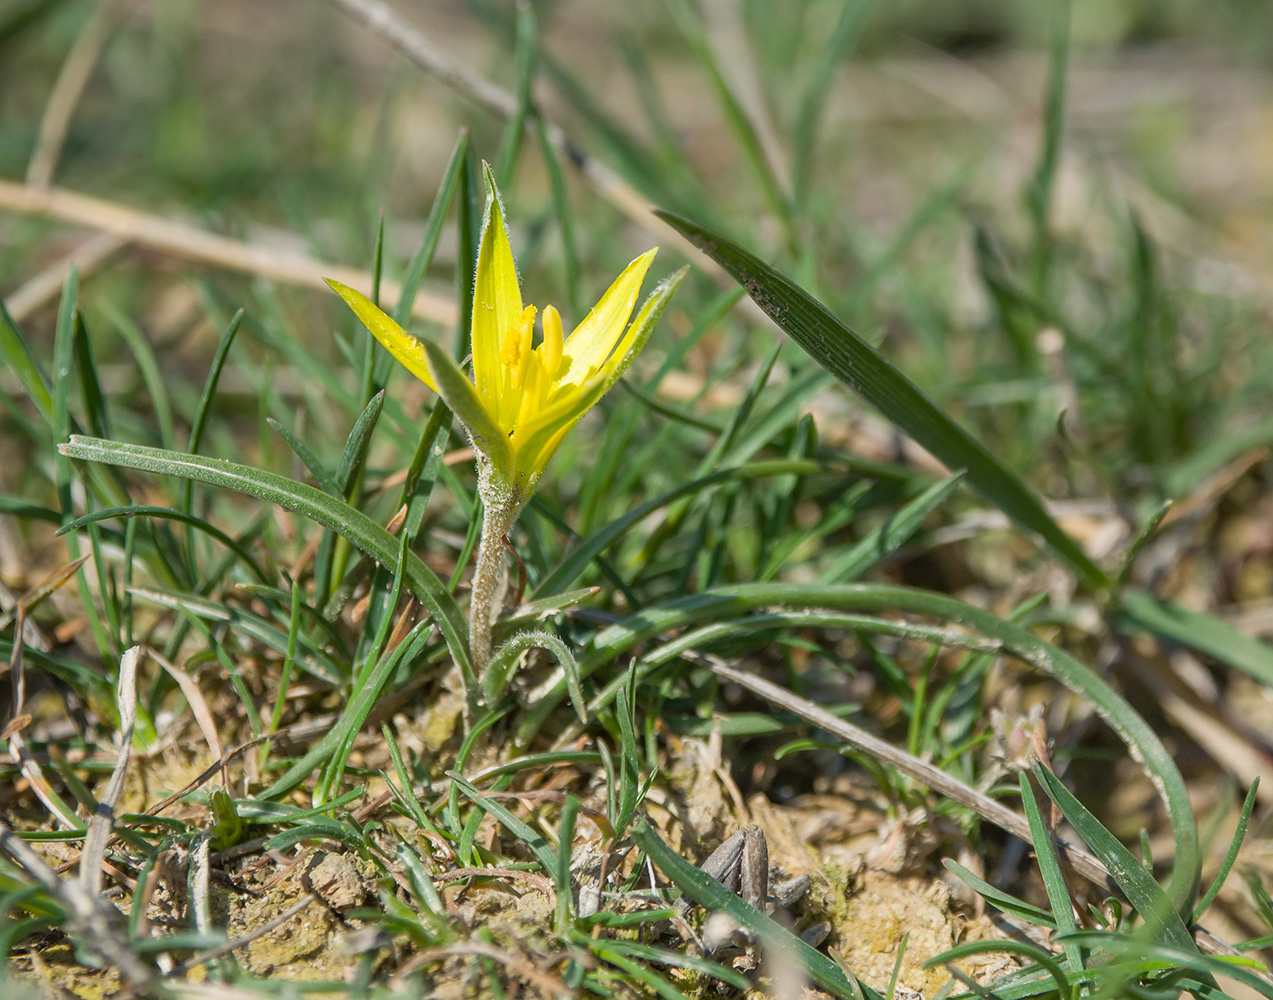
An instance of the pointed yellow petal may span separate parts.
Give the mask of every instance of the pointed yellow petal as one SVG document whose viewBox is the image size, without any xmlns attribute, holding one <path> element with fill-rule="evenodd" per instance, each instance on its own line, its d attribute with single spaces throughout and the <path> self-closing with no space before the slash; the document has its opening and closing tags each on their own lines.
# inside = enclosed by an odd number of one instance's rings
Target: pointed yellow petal
<svg viewBox="0 0 1273 1000">
<path fill-rule="evenodd" d="M 500 351 L 505 333 L 516 323 L 523 311 L 519 282 L 507 232 L 502 204 L 489 167 L 484 164 L 487 198 L 486 212 L 476 268 L 472 322 L 472 347 L 474 379 L 478 393 L 491 413 L 499 417 Z"/>
<path fill-rule="evenodd" d="M 658 284 L 645 301 L 605 365 L 605 388 L 606 392 L 623 375 L 637 353 L 642 349 L 669 302 L 689 271 L 688 265 L 678 270 Z"/>
<path fill-rule="evenodd" d="M 423 344 L 404 330 L 365 296 L 353 289 L 333 279 L 324 279 L 329 286 L 342 298 L 373 335 L 389 353 L 414 375 L 436 392 L 437 388 L 429 369 Z"/>
<path fill-rule="evenodd" d="M 565 344 L 565 352 L 572 362 L 563 380 L 578 385 L 586 379 L 590 371 L 600 368 L 609 356 L 619 339 L 635 304 L 643 279 L 657 250 L 655 248 L 633 261 L 615 281 L 588 315 L 573 332 Z"/>
<path fill-rule="evenodd" d="M 516 435 L 519 442 L 525 442 L 549 428 L 564 424 L 571 426 L 596 403 L 604 392 L 604 378 L 595 374 L 591 379 L 580 386 L 562 382 L 525 420 L 520 420 L 516 429 Z"/>
<path fill-rule="evenodd" d="M 596 404 L 605 392 L 605 380 L 600 377 L 595 377 L 581 387 L 568 387 L 566 392 L 559 393 L 555 401 L 543 409 L 523 427 L 518 426 L 517 460 L 519 469 L 527 469 L 536 480 L 562 440 L 589 409 Z"/>
</svg>

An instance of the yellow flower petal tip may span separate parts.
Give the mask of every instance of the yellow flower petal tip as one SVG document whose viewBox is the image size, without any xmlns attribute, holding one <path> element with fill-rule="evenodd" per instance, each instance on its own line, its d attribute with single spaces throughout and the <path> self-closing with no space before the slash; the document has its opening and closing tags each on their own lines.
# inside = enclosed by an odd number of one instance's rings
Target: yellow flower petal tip
<svg viewBox="0 0 1273 1000">
<path fill-rule="evenodd" d="M 358 318 L 394 358 L 434 391 L 438 392 L 436 382 L 430 370 L 423 345 L 363 294 L 350 287 L 330 278 L 324 278 L 325 282 L 342 298 Z"/>
<path fill-rule="evenodd" d="M 524 305 L 501 198 L 490 167 L 483 163 L 487 200 L 475 272 L 471 338 L 474 380 L 470 385 L 453 363 L 435 373 L 424 346 L 363 295 L 335 280 L 325 279 L 384 347 L 404 366 L 442 396 L 470 432 L 486 479 L 520 506 L 532 494 L 548 462 L 568 432 L 618 378 L 644 344 L 683 277 L 684 269 L 659 285 L 632 319 L 641 287 L 658 248 L 652 249 L 633 260 L 568 336 L 556 307 Z M 534 344 L 536 317 L 540 316 L 541 342 Z M 450 360 L 436 351 L 439 363 Z"/>
</svg>

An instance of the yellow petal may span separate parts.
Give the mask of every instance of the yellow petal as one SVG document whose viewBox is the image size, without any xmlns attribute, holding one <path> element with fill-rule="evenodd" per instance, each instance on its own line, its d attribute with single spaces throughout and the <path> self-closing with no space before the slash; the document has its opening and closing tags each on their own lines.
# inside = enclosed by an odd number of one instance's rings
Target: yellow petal
<svg viewBox="0 0 1273 1000">
<path fill-rule="evenodd" d="M 492 414 L 499 418 L 500 352 L 504 335 L 517 322 L 523 311 L 519 282 L 506 228 L 501 200 L 489 168 L 484 164 L 487 193 L 486 214 L 476 267 L 472 323 L 472 347 L 474 380 L 479 395 Z"/>
<path fill-rule="evenodd" d="M 631 314 L 643 280 L 657 249 L 655 248 L 630 263 L 566 341 L 565 352 L 570 357 L 571 365 L 563 380 L 576 385 L 583 383 L 590 373 L 603 365 L 618 341 Z"/>
<path fill-rule="evenodd" d="M 407 332 L 365 296 L 353 289 L 333 279 L 323 279 L 342 298 L 373 335 L 397 361 L 437 393 L 437 387 L 429 370 L 424 348 L 421 342 Z"/>
<path fill-rule="evenodd" d="M 603 378 L 595 376 L 580 386 L 562 382 L 539 406 L 519 420 L 516 432 L 519 442 L 525 442 L 549 428 L 564 424 L 571 427 L 600 397 L 602 392 L 597 390 L 605 384 Z"/>
</svg>

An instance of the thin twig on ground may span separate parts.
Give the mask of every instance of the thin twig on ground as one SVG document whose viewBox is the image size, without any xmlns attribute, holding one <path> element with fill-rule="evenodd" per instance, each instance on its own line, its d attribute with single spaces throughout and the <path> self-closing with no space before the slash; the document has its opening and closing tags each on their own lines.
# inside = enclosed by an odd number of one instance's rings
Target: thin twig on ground
<svg viewBox="0 0 1273 1000">
<path fill-rule="evenodd" d="M 276 247 L 243 241 L 211 232 L 188 223 L 142 211 L 114 202 L 57 187 L 41 189 L 0 179 L 0 209 L 51 218 L 110 233 L 143 246 L 180 257 L 279 282 L 328 291 L 323 279 L 328 277 L 369 292 L 373 280 L 368 272 L 322 261 L 297 252 L 281 251 Z M 420 290 L 413 305 L 413 315 L 451 328 L 459 316 L 453 299 Z M 401 285 L 383 279 L 380 288 L 382 297 L 391 301 L 401 294 Z"/>
</svg>

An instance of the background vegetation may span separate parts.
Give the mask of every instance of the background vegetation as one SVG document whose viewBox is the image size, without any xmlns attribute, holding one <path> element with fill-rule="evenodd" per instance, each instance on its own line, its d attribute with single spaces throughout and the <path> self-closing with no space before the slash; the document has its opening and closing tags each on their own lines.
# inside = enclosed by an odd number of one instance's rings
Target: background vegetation
<svg viewBox="0 0 1273 1000">
<path fill-rule="evenodd" d="M 0 933 L 14 990 L 261 996 L 292 980 L 351 995 L 702 995 L 791 988 L 793 968 L 834 996 L 981 991 L 983 995 L 1272 996 L 1273 903 L 1267 890 L 1272 603 L 1269 474 L 1272 91 L 1268 4 L 720 2 L 491 4 L 16 0 L 0 5 L 0 604 L 0 646 L 11 682 L 0 765 Z M 555 302 L 572 325 L 628 259 L 658 243 L 657 278 L 688 262 L 694 268 L 630 375 L 568 439 L 516 530 L 504 636 L 535 628 L 487 715 L 465 720 L 455 675 L 478 515 L 467 443 L 433 396 L 389 361 L 319 280 L 326 274 L 371 291 L 415 331 L 463 353 L 484 158 L 500 177 L 528 302 Z M 766 830 L 773 864 L 813 879 L 790 922 L 817 950 L 689 866 L 746 822 Z M 758 944 L 710 953 L 670 906 L 678 891 L 748 928 Z"/>
</svg>

